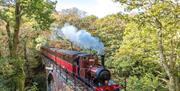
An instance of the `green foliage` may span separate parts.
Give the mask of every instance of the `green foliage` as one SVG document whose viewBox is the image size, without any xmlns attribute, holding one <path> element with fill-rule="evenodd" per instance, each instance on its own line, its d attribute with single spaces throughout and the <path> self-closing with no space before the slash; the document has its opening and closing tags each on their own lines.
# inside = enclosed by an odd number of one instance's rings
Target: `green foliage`
<svg viewBox="0 0 180 91">
<path fill-rule="evenodd" d="M 80 20 L 84 17 L 85 17 L 86 12 L 83 11 L 76 8 L 71 8 L 69 9 L 64 9 L 60 12 L 55 13 L 54 15 L 56 18 L 56 25 L 57 23 L 59 28 L 60 27 L 64 26 L 65 23 L 68 23 L 77 27 L 77 28 L 81 28 L 82 21 Z"/>
<path fill-rule="evenodd" d="M 26 89 L 28 90 L 25 91 L 38 91 L 37 85 L 38 85 L 35 81 L 32 86 Z"/>
<path fill-rule="evenodd" d="M 14 58 L 0 57 L 0 69 L 1 67 L 0 75 L 1 73 L 0 77 L 0 81 L 1 79 L 0 85 L 2 89 L 2 90 L 9 91 L 15 90 L 16 85 L 18 86 L 19 81 L 22 82 L 23 82 L 25 78 L 24 79 L 25 75 L 24 77 L 23 64 L 25 63 L 23 63 L 24 61 L 18 58 L 19 59 Z"/>
<path fill-rule="evenodd" d="M 78 25 L 81 29 L 92 30 L 96 27 L 94 27 L 92 26 L 94 22 L 98 19 L 96 16 L 92 15 L 90 16 L 86 16 L 80 19 L 80 23 Z"/>
<path fill-rule="evenodd" d="M 8 87 L 11 89 L 14 89 L 10 91 L 14 91 L 15 90 L 20 91 L 24 91 L 25 80 L 24 65 L 24 60 L 20 57 L 26 56 L 22 53 L 24 53 L 24 50 L 23 49 L 27 49 L 25 45 L 25 48 L 24 47 L 24 41 L 28 41 L 27 45 L 30 47 L 30 44 L 33 45 L 33 41 L 37 36 L 37 31 L 31 31 L 34 30 L 47 30 L 50 26 L 50 25 L 54 20 L 52 16 L 52 12 L 54 11 L 55 6 L 55 2 L 53 2 L 49 0 L 1 0 L 0 3 L 0 19 L 3 23 L 4 24 L 0 25 L 1 27 L 4 26 L 7 33 L 7 37 L 5 36 L 7 38 L 4 38 L 3 43 L 7 43 L 5 42 L 8 41 L 8 44 L 3 45 L 3 51 L 6 50 L 7 52 L 7 48 L 5 47 L 9 46 L 9 52 L 10 56 L 14 56 L 18 58 L 8 58 L 8 57 L 2 60 L 8 59 L 6 60 L 15 60 L 13 61 L 6 61 L 8 62 L 7 65 L 9 65 L 13 67 L 12 72 L 13 70 L 12 74 L 9 73 L 10 69 L 9 71 L 4 70 L 3 72 L 2 79 L 6 82 L 7 79 L 11 79 L 13 83 L 14 82 L 12 87 Z M 6 73 L 9 74 L 10 74 L 11 77 L 6 76 L 5 72 Z M 1 56 L 9 56 L 8 54 L 4 54 Z M 6 86 L 6 83 L 1 83 L 4 85 L 2 86 Z M 12 82 L 8 81 L 7 84 L 9 84 Z M 7 67 L 2 66 L 3 69 Z M 8 78 L 5 80 L 4 76 Z"/>
<path fill-rule="evenodd" d="M 30 19 L 34 19 L 37 23 L 36 22 L 36 27 L 38 24 L 38 28 L 39 27 L 42 29 L 46 29 L 50 27 L 50 25 L 54 20 L 52 16 L 50 15 L 52 14 L 55 7 L 55 2 L 49 1 L 48 2 L 43 0 L 23 0 L 22 2 L 22 4 L 23 2 L 22 7 L 24 6 L 24 11 L 22 12 L 26 14 L 24 15 Z"/>
<path fill-rule="evenodd" d="M 125 28 L 122 45 L 116 53 L 113 62 L 109 62 L 119 71 L 120 71 L 120 74 L 124 74 L 124 70 L 126 73 L 128 70 L 128 75 L 124 75 L 129 78 L 127 79 L 131 81 L 126 84 L 131 84 L 130 89 L 139 91 L 139 90 L 143 91 L 150 90 L 161 90 L 162 88 L 166 89 L 168 85 L 169 86 L 169 90 L 176 91 L 172 89 L 177 89 L 178 91 L 179 84 L 178 80 L 177 80 L 173 82 L 166 78 L 168 77 L 170 78 L 172 77 L 168 74 L 172 74 L 173 78 L 177 78 L 178 74 L 179 64 L 178 62 L 179 58 L 179 46 L 179 36 L 178 38 L 180 19 L 176 16 L 178 15 L 180 11 L 179 9 L 179 5 L 174 2 L 168 1 L 162 2 L 159 0 L 155 1 L 156 3 L 152 1 L 147 8 L 145 3 L 144 6 L 145 7 L 136 5 L 136 3 L 140 4 L 145 2 L 138 1 L 118 0 L 116 0 L 129 6 L 129 10 L 142 7 L 140 8 L 147 9 L 142 13 L 140 13 L 134 16 L 130 17 L 128 22 Z M 153 82 L 149 82 L 149 77 L 153 77 L 151 79 L 155 80 L 155 83 L 153 87 L 152 85 Z M 158 55 L 165 55 L 165 60 L 162 61 L 162 57 Z M 170 84 L 177 84 L 176 87 L 172 85 L 170 87 Z M 152 86 L 151 88 L 146 89 L 146 86 Z M 159 35 L 159 31 L 162 32 L 162 35 Z M 147 73 L 152 75 L 147 77 Z M 159 47 L 160 42 L 162 45 L 162 47 Z M 147 4 L 151 2 L 145 1 Z M 163 49 L 163 52 L 159 51 Z M 172 56 L 172 55 L 176 55 L 177 56 Z M 172 70 L 169 72 L 167 71 Z M 128 85 L 127 88 L 129 89 Z M 161 66 L 164 65 L 166 66 Z"/>
<path fill-rule="evenodd" d="M 119 14 L 114 14 L 116 15 L 111 15 L 101 19 L 96 20 L 93 24 L 93 25 L 91 26 L 95 28 L 89 31 L 94 34 L 96 36 L 100 37 L 100 38 L 103 42 L 106 48 L 105 49 L 106 55 L 108 59 L 110 55 L 111 57 L 112 55 L 120 46 L 122 40 L 123 32 L 124 27 L 125 23 L 123 19 L 123 16 Z"/>
<path fill-rule="evenodd" d="M 37 87 L 39 91 L 46 91 L 46 83 L 45 85 L 46 81 L 46 74 L 44 73 L 40 73 L 34 77 L 33 80 L 33 81 L 37 83 L 36 85 L 36 89 Z M 45 72 L 44 70 L 43 72 Z M 33 84 L 33 86 L 34 86 L 34 85 Z"/>
<path fill-rule="evenodd" d="M 50 27 L 50 25 L 53 21 L 54 20 L 52 16 L 51 15 L 53 11 L 55 6 L 55 2 L 49 1 L 48 2 L 43 0 L 22 0 L 22 1 L 20 0 L 20 6 L 22 7 L 20 11 L 20 16 L 23 17 L 29 18 L 29 20 L 32 20 L 36 21 L 36 24 L 34 24 L 34 27 L 42 29 L 46 29 Z M 15 1 L 8 1 L 12 3 L 8 4 L 10 3 L 6 3 L 8 0 L 2 4 L 4 4 L 4 5 L 2 9 L 0 9 L 0 17 L 1 15 L 0 19 L 1 19 L 7 22 L 12 22 L 14 25 L 15 20 L 14 16 L 15 12 L 15 10 L 13 6 L 15 6 Z"/>
<path fill-rule="evenodd" d="M 157 89 L 159 85 L 158 81 L 158 77 L 154 77 L 152 74 L 148 74 L 143 77 L 139 78 L 135 77 L 137 76 L 132 76 L 128 78 L 127 83 L 128 83 L 127 86 L 127 90 L 130 91 L 151 91 L 160 90 L 158 89 Z"/>
<path fill-rule="evenodd" d="M 38 50 L 40 50 L 40 47 L 46 44 L 47 42 L 47 38 L 44 37 L 46 36 L 39 36 L 35 39 L 36 45 L 37 43 L 36 48 Z"/>
<path fill-rule="evenodd" d="M 0 58 L 0 69 L 1 67 L 0 75 L 1 73 L 0 78 L 0 90 L 3 91 L 9 91 L 14 89 L 12 88 L 16 88 L 14 87 L 15 83 L 16 82 L 14 82 L 12 77 L 14 74 L 13 66 L 12 65 L 8 63 L 7 59 L 3 58 Z"/>
<path fill-rule="evenodd" d="M 48 33 L 45 34 L 38 31 L 32 31 L 41 29 L 44 30 L 49 28 L 51 23 L 56 19 L 54 23 L 61 27 L 67 22 L 78 27 L 80 29 L 86 29 L 94 35 L 99 37 L 105 45 L 106 59 L 106 66 L 112 70 L 112 76 L 116 81 L 122 85 L 122 89 L 127 89 L 127 91 L 161 91 L 167 90 L 168 86 L 170 91 L 174 88 L 170 88 L 170 84 L 174 83 L 176 87 L 178 91 L 178 87 L 180 83 L 179 81 L 180 73 L 180 25 L 180 17 L 179 19 L 180 12 L 180 8 L 179 3 L 175 0 L 164 0 L 166 1 L 158 0 L 112 0 L 126 6 L 126 10 L 129 11 L 134 9 L 138 9 L 144 11 L 135 15 L 126 15 L 116 14 L 110 15 L 100 19 L 94 16 L 85 16 L 85 12 L 77 9 L 77 8 L 68 9 L 61 12 L 53 12 L 54 8 L 55 2 L 40 0 L 20 0 L 21 4 L 21 10 L 20 14 L 21 18 L 21 24 L 20 39 L 24 41 L 27 41 L 27 45 L 29 60 L 34 61 L 35 56 L 39 54 L 35 51 L 35 47 L 39 47 L 47 42 L 46 39 Z M 10 91 L 15 90 L 15 86 L 23 87 L 25 77 L 24 72 L 24 59 L 14 58 L 0 57 L 0 91 Z M 12 3 L 3 2 L 7 0 L 6 0 L 0 0 L 0 22 L 3 26 L 8 23 L 10 24 L 10 38 L 13 33 L 12 29 L 15 28 L 15 4 L 14 0 L 8 0 Z M 27 87 L 26 91 L 35 91 L 40 90 L 44 91 L 46 89 L 43 89 L 44 85 L 42 85 L 45 79 L 42 75 L 34 76 L 32 86 Z M 22 56 L 23 50 L 23 44 L 20 40 L 20 46 L 19 48 L 20 56 Z M 0 45 L 3 50 L 3 57 L 5 53 L 4 50 L 7 50 L 4 45 Z M 165 56 L 165 60 L 161 61 L 160 52 Z M 4 43 L 9 40 L 5 37 L 0 42 Z M 6 33 L 0 31 L 0 36 L 5 36 Z M 170 83 L 170 76 L 174 77 L 174 81 Z M 35 67 L 35 62 L 31 62 L 31 66 Z M 158 42 L 162 44 L 161 49 L 158 45 Z M 93 51 L 83 50 L 85 52 L 90 52 L 94 53 Z M 1 28 L 2 31 L 6 29 Z M 159 34 L 160 31 L 163 34 Z M 160 51 L 162 48 L 163 52 Z"/>
<path fill-rule="evenodd" d="M 2 9 L 0 9 L 0 19 L 1 19 L 7 22 L 8 21 L 14 20 L 13 13 L 14 13 L 14 9 L 11 7 L 9 8 L 5 7 Z"/>
</svg>

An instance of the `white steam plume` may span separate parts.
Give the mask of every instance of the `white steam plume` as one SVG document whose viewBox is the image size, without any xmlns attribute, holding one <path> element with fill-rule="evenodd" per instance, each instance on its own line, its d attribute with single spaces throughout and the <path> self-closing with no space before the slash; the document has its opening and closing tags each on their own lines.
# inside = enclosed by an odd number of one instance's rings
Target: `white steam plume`
<svg viewBox="0 0 180 91">
<path fill-rule="evenodd" d="M 57 36 L 67 39 L 75 45 L 81 48 L 82 49 L 89 49 L 97 51 L 97 53 L 101 55 L 104 54 L 104 44 L 98 39 L 100 38 L 94 37 L 90 34 L 90 33 L 85 30 L 79 30 L 75 27 L 67 23 L 64 25 L 65 26 L 60 29 L 57 28 L 54 32 L 56 32 Z"/>
</svg>

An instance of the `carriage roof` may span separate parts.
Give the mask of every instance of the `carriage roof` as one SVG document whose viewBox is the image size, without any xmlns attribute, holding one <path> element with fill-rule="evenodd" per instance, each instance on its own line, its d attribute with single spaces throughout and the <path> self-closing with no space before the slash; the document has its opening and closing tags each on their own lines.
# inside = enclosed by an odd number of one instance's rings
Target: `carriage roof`
<svg viewBox="0 0 180 91">
<path fill-rule="evenodd" d="M 58 48 L 50 48 L 50 50 L 51 50 L 62 53 L 67 55 L 71 55 L 74 56 L 72 55 L 83 56 L 88 56 L 92 54 L 83 53 L 78 51 L 71 50 L 67 50 Z"/>
</svg>

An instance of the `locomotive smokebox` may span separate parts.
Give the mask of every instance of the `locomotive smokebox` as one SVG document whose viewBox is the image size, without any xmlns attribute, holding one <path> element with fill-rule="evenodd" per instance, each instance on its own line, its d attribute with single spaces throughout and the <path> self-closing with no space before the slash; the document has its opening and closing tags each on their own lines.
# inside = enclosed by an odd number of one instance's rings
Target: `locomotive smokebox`
<svg viewBox="0 0 180 91">
<path fill-rule="evenodd" d="M 105 55 L 101 55 L 101 62 L 102 66 L 106 66 L 104 65 L 105 59 Z"/>
</svg>

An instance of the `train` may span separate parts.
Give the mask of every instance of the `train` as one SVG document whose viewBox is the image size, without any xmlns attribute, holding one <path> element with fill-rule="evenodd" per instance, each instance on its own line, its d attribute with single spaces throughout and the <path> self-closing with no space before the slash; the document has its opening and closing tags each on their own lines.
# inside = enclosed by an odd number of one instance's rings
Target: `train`
<svg viewBox="0 0 180 91">
<path fill-rule="evenodd" d="M 110 72 L 104 65 L 104 55 L 99 56 L 95 54 L 85 53 L 77 51 L 71 50 L 67 50 L 58 48 L 42 46 L 40 50 L 42 55 L 46 56 L 47 58 L 51 60 L 56 64 L 62 69 L 69 73 L 72 77 L 80 80 L 86 84 L 87 86 L 91 87 L 93 91 L 120 91 L 120 85 L 117 84 L 112 81 Z"/>
</svg>

